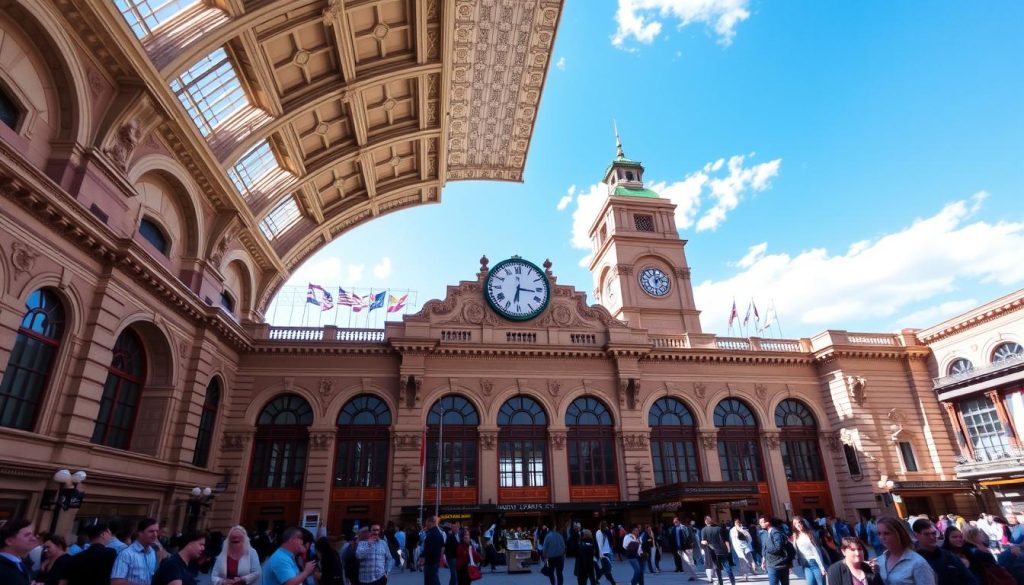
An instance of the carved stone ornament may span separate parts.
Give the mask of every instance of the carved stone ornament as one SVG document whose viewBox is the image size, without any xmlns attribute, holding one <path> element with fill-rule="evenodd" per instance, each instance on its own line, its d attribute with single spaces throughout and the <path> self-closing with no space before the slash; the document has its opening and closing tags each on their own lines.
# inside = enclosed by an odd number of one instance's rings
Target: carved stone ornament
<svg viewBox="0 0 1024 585">
<path fill-rule="evenodd" d="M 706 399 L 707 391 L 707 386 L 703 383 L 698 382 L 694 384 L 694 393 L 699 400 L 703 401 Z"/>
<path fill-rule="evenodd" d="M 907 418 L 905 414 L 897 408 L 893 408 L 888 412 L 887 417 L 888 419 L 900 424 L 906 422 Z"/>
<path fill-rule="evenodd" d="M 764 402 L 768 395 L 768 390 L 766 384 L 755 384 L 754 386 L 755 394 L 760 401 Z"/>
<path fill-rule="evenodd" d="M 248 442 L 250 437 L 248 434 L 230 433 L 225 433 L 222 438 L 221 450 L 226 452 L 239 451 L 243 451 Z"/>
<path fill-rule="evenodd" d="M 462 311 L 464 319 L 468 322 L 474 324 L 479 324 L 484 320 L 486 313 L 482 305 L 472 301 L 466 303 Z"/>
<path fill-rule="evenodd" d="M 548 388 L 549 392 L 553 397 L 557 397 L 560 392 L 560 382 L 556 380 L 548 380 Z"/>
<path fill-rule="evenodd" d="M 867 380 L 863 376 L 846 376 L 846 382 L 849 398 L 858 405 L 862 405 L 866 400 L 866 390 Z"/>
<path fill-rule="evenodd" d="M 123 171 L 127 171 L 128 163 L 132 154 L 140 142 L 142 137 L 142 133 L 137 120 L 131 120 L 120 127 L 112 144 L 104 150 L 105 152 L 116 166 Z"/>
<path fill-rule="evenodd" d="M 12 243 L 11 262 L 17 276 L 27 273 L 31 273 L 34 266 L 35 259 L 41 254 L 26 245 L 19 242 Z"/>
<path fill-rule="evenodd" d="M 842 431 L 838 432 L 822 432 L 821 434 L 827 443 L 828 446 L 831 451 L 836 452 L 840 451 L 844 443 L 841 436 Z"/>
<path fill-rule="evenodd" d="M 493 381 L 489 379 L 481 379 L 480 381 L 481 391 L 484 396 L 487 397 L 491 396 L 493 389 Z"/>
<path fill-rule="evenodd" d="M 621 438 L 623 449 L 628 451 L 633 450 L 646 450 L 649 446 L 649 439 L 647 433 L 644 433 L 621 433 Z"/>
<path fill-rule="evenodd" d="M 777 431 L 766 431 L 762 433 L 762 437 L 765 444 L 770 450 L 776 450 L 779 448 L 780 440 L 780 433 Z"/>
<path fill-rule="evenodd" d="M 321 433 L 310 433 L 309 440 L 310 449 L 314 451 L 321 451 L 329 449 L 333 442 L 334 438 L 334 433 L 319 432 Z"/>
<path fill-rule="evenodd" d="M 327 403 L 333 392 L 334 384 L 333 379 L 324 377 L 319 380 L 318 393 L 324 403 Z"/>
<path fill-rule="evenodd" d="M 712 431 L 699 431 L 699 437 L 703 448 L 707 450 L 712 450 L 717 449 L 717 430 Z"/>
<path fill-rule="evenodd" d="M 497 442 L 497 432 L 491 431 L 482 431 L 479 433 L 480 443 L 483 450 L 494 450 Z"/>
<path fill-rule="evenodd" d="M 565 446 L 566 440 L 566 432 L 562 431 L 549 431 L 549 440 L 554 450 L 563 450 Z"/>
<path fill-rule="evenodd" d="M 857 434 L 855 430 L 847 428 L 839 430 L 839 439 L 842 444 L 849 446 L 854 447 L 856 442 L 856 436 Z"/>
<path fill-rule="evenodd" d="M 393 443 L 396 450 L 401 451 L 419 451 L 422 438 L 421 433 L 395 433 L 393 439 Z"/>
</svg>

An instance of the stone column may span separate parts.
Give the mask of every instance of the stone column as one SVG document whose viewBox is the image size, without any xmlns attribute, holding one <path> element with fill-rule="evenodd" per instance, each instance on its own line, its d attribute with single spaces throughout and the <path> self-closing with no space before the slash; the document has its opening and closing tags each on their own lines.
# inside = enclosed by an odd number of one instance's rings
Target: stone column
<svg viewBox="0 0 1024 585">
<path fill-rule="evenodd" d="M 697 448 L 701 449 L 704 463 L 704 479 L 708 481 L 723 481 L 723 475 L 718 456 L 717 443 L 718 428 L 710 429 L 698 429 L 699 444 Z"/>
<path fill-rule="evenodd" d="M 402 506 L 418 506 L 420 501 L 423 469 L 420 465 L 420 453 L 423 436 L 422 430 L 410 429 L 406 431 L 392 431 L 392 450 L 390 479 L 386 496 L 389 518 L 397 518 L 400 514 Z"/>
<path fill-rule="evenodd" d="M 498 503 L 498 429 L 480 429 L 479 434 L 479 468 L 480 476 L 478 480 L 478 503 Z"/>
<path fill-rule="evenodd" d="M 328 515 L 331 489 L 333 485 L 333 474 L 335 450 L 334 446 L 336 430 L 333 426 L 323 428 L 311 428 L 309 433 L 308 454 L 302 493 L 302 507 L 299 514 L 303 514 L 307 511 L 319 512 L 322 523 L 326 522 Z"/>
<path fill-rule="evenodd" d="M 780 448 L 781 433 L 777 430 L 763 430 L 761 434 L 761 444 L 757 447 L 762 450 L 764 465 L 765 465 L 764 474 L 769 487 L 772 503 L 773 511 L 776 516 L 783 516 L 785 510 L 784 503 L 790 501 L 789 488 L 785 474 L 784 465 Z"/>
<path fill-rule="evenodd" d="M 213 449 L 219 451 L 217 459 L 219 464 L 226 472 L 233 471 L 228 479 L 226 490 L 217 496 L 209 518 L 209 524 L 217 526 L 232 526 L 242 520 L 244 499 L 249 480 L 248 470 L 250 469 L 255 432 L 254 428 L 227 428 L 220 437 L 215 437 Z"/>
<path fill-rule="evenodd" d="M 550 455 L 551 459 L 549 467 L 549 479 L 551 483 L 552 502 L 570 502 L 570 480 L 568 471 L 567 436 L 566 429 L 549 429 L 548 443 L 551 449 Z"/>
<path fill-rule="evenodd" d="M 638 500 L 640 491 L 654 487 L 653 474 L 651 463 L 649 440 L 649 432 L 638 431 L 630 432 L 619 432 L 619 441 L 624 457 L 625 465 L 626 491 L 621 494 L 623 500 Z"/>
</svg>

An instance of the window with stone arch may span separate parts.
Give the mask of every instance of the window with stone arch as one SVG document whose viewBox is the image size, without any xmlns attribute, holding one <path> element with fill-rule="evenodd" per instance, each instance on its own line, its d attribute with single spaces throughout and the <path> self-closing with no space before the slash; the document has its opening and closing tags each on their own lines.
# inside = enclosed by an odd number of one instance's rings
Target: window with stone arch
<svg viewBox="0 0 1024 585">
<path fill-rule="evenodd" d="M 975 458 L 984 461 L 1002 458 L 1010 451 L 1009 441 L 997 411 L 997 407 L 989 397 L 983 394 L 978 396 L 960 401 L 957 405 L 971 449 Z"/>
<path fill-rule="evenodd" d="M 683 482 L 695 482 L 700 480 L 700 467 L 697 452 L 697 434 L 695 420 L 689 408 L 681 400 L 665 397 L 657 400 L 651 408 L 648 418 L 651 434 L 650 444 L 655 484 L 659 486 Z"/>
<path fill-rule="evenodd" d="M 390 426 L 392 421 L 390 409 L 379 397 L 369 394 L 362 394 L 351 399 L 342 407 L 337 420 L 337 427 L 334 487 L 385 487 L 387 479 L 388 467 Z"/>
<path fill-rule="evenodd" d="M 281 394 L 270 401 L 258 415 L 253 458 L 249 484 L 250 488 L 302 488 L 308 453 L 309 434 L 307 429 L 314 421 L 313 411 L 306 400 L 295 394 Z"/>
<path fill-rule="evenodd" d="M 589 396 L 583 396 L 573 401 L 567 409 L 565 423 L 568 429 L 567 442 L 570 481 L 571 485 L 584 486 L 617 484 L 616 454 L 614 448 L 614 423 L 610 412 L 602 402 Z"/>
<path fill-rule="evenodd" d="M 427 423 L 427 467 L 426 486 L 431 487 L 458 488 L 473 487 L 477 485 L 478 470 L 479 416 L 474 406 L 463 396 L 453 394 L 442 397 L 428 410 Z"/>
<path fill-rule="evenodd" d="M 965 358 L 958 358 L 949 365 L 947 371 L 947 375 L 952 376 L 963 375 L 973 371 L 973 365 L 971 361 Z"/>
<path fill-rule="evenodd" d="M 145 348 L 138 334 L 131 329 L 127 329 L 118 336 L 113 348 L 113 354 L 100 403 L 100 408 L 92 437 L 93 443 L 121 449 L 129 449 L 137 417 L 139 404 L 144 389 L 147 361 Z"/>
<path fill-rule="evenodd" d="M 169 255 L 170 249 L 170 239 L 161 226 L 153 220 L 147 217 L 142 219 L 139 226 L 139 233 L 144 239 L 165 256 Z"/>
<path fill-rule="evenodd" d="M 30 294 L 25 305 L 26 311 L 16 335 L 13 347 L 0 386 L 0 426 L 33 431 L 44 395 L 49 385 L 52 370 L 60 348 L 65 324 L 65 313 L 62 303 L 55 293 L 46 289 L 39 289 Z"/>
<path fill-rule="evenodd" d="M 759 428 L 756 418 L 747 404 L 736 398 L 727 398 L 718 403 L 714 411 L 713 418 L 714 424 L 718 429 L 717 441 L 718 445 L 718 453 L 724 481 L 735 481 L 758 482 L 764 481 L 763 468 L 759 443 Z"/>
<path fill-rule="evenodd" d="M 17 131 L 19 121 L 22 115 L 22 110 L 10 91 L 0 82 L 0 122 L 13 130 Z"/>
<path fill-rule="evenodd" d="M 1005 342 L 1000 344 L 993 350 L 992 357 L 992 363 L 999 363 L 1008 360 L 1019 360 L 1024 359 L 1024 348 L 1021 344 L 1014 342 Z"/>
<path fill-rule="evenodd" d="M 499 487 L 541 487 L 546 485 L 547 457 L 547 416 L 544 410 L 534 399 L 527 396 L 515 396 L 504 403 L 498 413 L 497 420 L 499 428 Z"/>
<path fill-rule="evenodd" d="M 775 424 L 780 430 L 780 447 L 786 479 L 790 481 L 824 481 L 825 479 L 817 432 L 818 427 L 813 415 L 805 404 L 795 399 L 785 399 L 775 409 Z"/>
<path fill-rule="evenodd" d="M 196 445 L 193 455 L 193 465 L 204 467 L 208 465 L 211 446 L 221 395 L 221 385 L 220 378 L 215 376 L 210 381 L 207 387 L 198 429 Z"/>
</svg>

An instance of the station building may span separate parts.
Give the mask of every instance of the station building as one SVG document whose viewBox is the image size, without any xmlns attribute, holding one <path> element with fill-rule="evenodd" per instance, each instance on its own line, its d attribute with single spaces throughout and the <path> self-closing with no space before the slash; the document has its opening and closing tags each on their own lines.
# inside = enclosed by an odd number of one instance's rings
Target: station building
<svg viewBox="0 0 1024 585">
<path fill-rule="evenodd" d="M 382 329 L 275 327 L 262 314 L 293 269 L 337 236 L 375 217 L 414 205 L 439 203 L 447 180 L 520 180 L 562 7 L 561 0 L 303 0 L 294 2 L 3 1 L 0 19 L 0 521 L 17 515 L 52 522 L 56 469 L 87 472 L 74 503 L 56 519 L 61 532 L 94 518 L 159 516 L 172 529 L 193 521 L 210 527 L 323 524 L 332 534 L 369 519 L 411 521 L 437 501 L 444 516 L 513 523 L 650 519 L 678 514 L 749 518 L 756 513 L 844 516 L 978 511 L 977 485 L 957 475 L 957 422 L 941 407 L 933 386 L 939 336 L 829 330 L 805 339 L 731 338 L 703 331 L 672 203 L 644 187 L 642 165 L 619 150 L 603 175 L 609 193 L 592 228 L 592 283 L 558 283 L 556 268 L 539 258 L 483 258 L 440 298 Z"/>
</svg>

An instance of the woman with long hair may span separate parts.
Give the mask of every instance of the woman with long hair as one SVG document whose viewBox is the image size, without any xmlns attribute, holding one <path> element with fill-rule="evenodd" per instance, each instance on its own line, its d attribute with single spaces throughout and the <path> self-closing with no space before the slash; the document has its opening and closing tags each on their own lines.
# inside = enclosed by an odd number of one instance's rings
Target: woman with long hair
<svg viewBox="0 0 1024 585">
<path fill-rule="evenodd" d="M 68 579 L 67 566 L 72 557 L 68 554 L 66 540 L 59 535 L 54 534 L 47 536 L 43 544 L 44 559 L 41 563 L 41 569 L 35 581 L 47 585 L 58 585 L 59 581 Z"/>
<path fill-rule="evenodd" d="M 794 531 L 793 542 L 796 549 L 799 564 L 803 567 L 805 580 L 808 584 L 825 585 L 825 578 L 827 566 L 816 535 L 814 531 L 803 517 L 797 515 L 791 523 Z"/>
<path fill-rule="evenodd" d="M 941 547 L 957 555 L 968 569 L 971 567 L 971 560 L 964 548 L 965 540 L 962 532 L 955 524 L 947 526 L 943 538 L 943 543 Z"/>
<path fill-rule="evenodd" d="M 913 546 L 910 533 L 901 519 L 893 517 L 884 517 L 877 520 L 877 532 L 882 545 L 886 550 L 876 561 L 879 572 L 885 585 L 936 585 L 937 578 L 927 561 L 913 550 Z"/>
<path fill-rule="evenodd" d="M 261 568 L 258 552 L 251 546 L 249 537 L 245 529 L 241 525 L 236 525 L 229 530 L 227 537 L 227 543 L 215 560 L 211 575 L 212 585 L 252 585 L 260 582 L 261 576 Z"/>
<path fill-rule="evenodd" d="M 995 554 L 990 547 L 989 538 L 985 532 L 976 526 L 968 525 L 963 529 L 963 551 L 971 561 L 969 568 L 982 585 L 991 585 L 1014 582 L 1014 577 L 1003 567 L 998 564 L 995 559 Z"/>
<path fill-rule="evenodd" d="M 829 585 L 885 585 L 875 569 L 867 563 L 867 553 L 864 543 L 856 537 L 843 537 L 840 546 L 843 559 L 832 564 L 827 571 L 827 581 Z"/>
<path fill-rule="evenodd" d="M 343 585 L 343 569 L 340 557 L 331 545 L 330 540 L 326 537 L 321 537 L 315 541 L 315 553 L 320 573 L 320 577 L 319 581 L 320 585 Z"/>
</svg>

